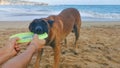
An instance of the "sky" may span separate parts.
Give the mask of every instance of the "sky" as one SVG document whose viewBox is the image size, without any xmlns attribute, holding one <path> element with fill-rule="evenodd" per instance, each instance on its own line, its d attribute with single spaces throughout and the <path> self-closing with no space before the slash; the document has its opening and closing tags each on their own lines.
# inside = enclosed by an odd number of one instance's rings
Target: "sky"
<svg viewBox="0 0 120 68">
<path fill-rule="evenodd" d="M 62 5 L 60 4 L 65 5 L 70 5 L 68 4 L 72 5 L 70 4 L 77 5 L 120 5 L 120 0 L 29 0 L 30 1 L 44 2 L 49 4 L 52 5 Z M 28 0 L 27 0 L 27 1 L 28 1 Z"/>
</svg>

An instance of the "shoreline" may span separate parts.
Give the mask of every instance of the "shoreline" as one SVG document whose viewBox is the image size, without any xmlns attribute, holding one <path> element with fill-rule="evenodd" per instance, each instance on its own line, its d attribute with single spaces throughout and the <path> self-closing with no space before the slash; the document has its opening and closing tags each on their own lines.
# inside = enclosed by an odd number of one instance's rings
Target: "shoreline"
<svg viewBox="0 0 120 68">
<path fill-rule="evenodd" d="M 0 29 L 9 28 L 26 28 L 30 25 L 28 24 L 32 22 L 33 21 L 0 21 Z M 105 21 L 100 22 L 102 21 L 82 21 L 82 27 L 86 27 L 97 26 L 113 26 L 120 25 L 120 21 L 109 21 L 111 22 Z"/>
<path fill-rule="evenodd" d="M 26 26 L 28 26 L 30 22 L 31 21 L 0 21 L 0 29 L 9 28 L 26 28 Z"/>
</svg>

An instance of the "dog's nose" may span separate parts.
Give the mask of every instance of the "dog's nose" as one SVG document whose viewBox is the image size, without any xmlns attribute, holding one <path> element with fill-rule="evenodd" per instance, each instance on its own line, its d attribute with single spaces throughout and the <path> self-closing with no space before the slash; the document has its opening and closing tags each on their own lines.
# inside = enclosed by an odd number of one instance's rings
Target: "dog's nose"
<svg viewBox="0 0 120 68">
<path fill-rule="evenodd" d="M 43 30 L 41 26 L 37 26 L 35 29 L 35 33 L 39 34 L 43 33 Z"/>
</svg>

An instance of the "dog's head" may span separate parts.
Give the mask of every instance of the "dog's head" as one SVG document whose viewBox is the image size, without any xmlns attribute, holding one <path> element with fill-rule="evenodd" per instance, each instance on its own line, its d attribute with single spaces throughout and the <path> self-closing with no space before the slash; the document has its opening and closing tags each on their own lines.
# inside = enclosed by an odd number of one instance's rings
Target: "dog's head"
<svg viewBox="0 0 120 68">
<path fill-rule="evenodd" d="M 54 21 L 50 20 L 38 19 L 36 19 L 32 21 L 29 26 L 29 30 L 34 33 L 38 34 L 42 34 L 46 32 L 47 34 L 49 32 L 49 28 L 52 27 Z"/>
</svg>

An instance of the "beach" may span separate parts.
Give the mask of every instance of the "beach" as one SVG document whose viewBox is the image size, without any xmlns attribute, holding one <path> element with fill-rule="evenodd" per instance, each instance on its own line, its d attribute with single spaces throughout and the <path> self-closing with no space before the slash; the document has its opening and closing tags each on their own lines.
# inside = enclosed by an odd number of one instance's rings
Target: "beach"
<svg viewBox="0 0 120 68">
<path fill-rule="evenodd" d="M 70 33 L 68 37 L 67 35 L 67 44 L 68 48 L 64 43 L 61 43 L 62 48 L 61 51 L 60 68 L 120 68 L 120 21 L 116 22 L 102 21 L 104 22 L 96 21 L 91 22 L 93 21 L 87 22 L 89 21 L 83 21 L 82 24 L 82 26 L 80 30 L 80 35 L 79 40 L 77 44 L 79 46 L 78 51 L 78 55 L 76 55 L 73 53 L 74 41 L 75 38 L 73 33 Z M 0 47 L 3 47 L 11 35 L 18 33 L 24 32 L 28 32 L 29 31 L 28 29 L 29 23 L 32 21 L 0 21 Z M 40 61 L 41 68 L 52 68 L 53 62 L 54 53 L 51 47 L 47 46 L 44 49 L 44 51 L 41 62 Z M 35 61 L 36 57 L 37 56 L 34 56 L 31 61 L 28 68 L 33 68 L 33 65 Z M 26 46 L 25 44 L 21 44 L 21 46 L 20 46 L 22 50 L 21 51 L 19 54 L 23 52 L 26 48 Z"/>
</svg>

